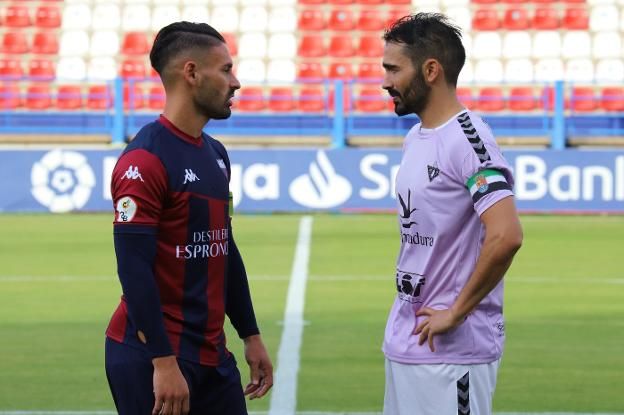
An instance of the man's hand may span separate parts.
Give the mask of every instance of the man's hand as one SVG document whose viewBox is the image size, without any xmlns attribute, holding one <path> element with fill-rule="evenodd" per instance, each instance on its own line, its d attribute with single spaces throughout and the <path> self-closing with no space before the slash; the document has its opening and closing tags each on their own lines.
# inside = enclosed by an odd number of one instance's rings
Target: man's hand
<svg viewBox="0 0 624 415">
<path fill-rule="evenodd" d="M 273 369 L 272 364 L 264 345 L 261 339 L 260 335 L 253 335 L 244 339 L 245 349 L 245 357 L 250 369 L 250 382 L 246 387 L 243 393 L 251 399 L 261 398 L 269 391 L 273 384 Z"/>
<path fill-rule="evenodd" d="M 435 335 L 442 334 L 454 328 L 463 322 L 463 318 L 457 317 L 452 309 L 437 310 L 426 307 L 416 311 L 416 316 L 427 316 L 427 318 L 418 325 L 414 331 L 414 335 L 420 334 L 419 345 L 421 345 L 427 340 L 432 353 L 435 351 L 433 340 Z"/>
<path fill-rule="evenodd" d="M 165 356 L 167 357 L 154 358 L 152 361 L 154 368 L 153 383 L 155 398 L 155 405 L 152 411 L 152 415 L 187 415 L 190 409 L 190 395 L 188 385 L 180 370 L 175 356 Z"/>
</svg>

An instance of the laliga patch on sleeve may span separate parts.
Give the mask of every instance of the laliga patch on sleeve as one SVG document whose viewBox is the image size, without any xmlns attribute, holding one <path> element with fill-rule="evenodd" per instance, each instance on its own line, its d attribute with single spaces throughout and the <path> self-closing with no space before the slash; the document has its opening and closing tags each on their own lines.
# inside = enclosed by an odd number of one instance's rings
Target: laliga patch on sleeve
<svg viewBox="0 0 624 415">
<path fill-rule="evenodd" d="M 130 197 L 125 196 L 118 200 L 117 204 L 116 209 L 118 213 L 118 217 L 117 222 L 131 222 L 135 215 L 137 210 L 137 205 L 135 201 Z"/>
</svg>

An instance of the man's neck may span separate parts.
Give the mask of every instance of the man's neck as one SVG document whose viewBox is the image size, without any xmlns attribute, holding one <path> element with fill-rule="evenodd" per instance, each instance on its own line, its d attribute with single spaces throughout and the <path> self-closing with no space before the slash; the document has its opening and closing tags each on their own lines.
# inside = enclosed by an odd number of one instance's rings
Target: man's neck
<svg viewBox="0 0 624 415">
<path fill-rule="evenodd" d="M 174 125 L 174 126 L 186 134 L 192 137 L 200 137 L 203 129 L 209 119 L 194 112 L 189 110 L 190 106 L 184 105 L 176 105 L 172 102 L 170 106 L 168 101 L 162 114 Z"/>
<path fill-rule="evenodd" d="M 454 89 L 452 92 L 442 94 L 442 95 L 431 94 L 427 107 L 418 115 L 421 121 L 422 128 L 431 129 L 437 128 L 447 122 L 452 117 L 464 109 L 463 105 L 460 104 L 455 95 Z"/>
</svg>

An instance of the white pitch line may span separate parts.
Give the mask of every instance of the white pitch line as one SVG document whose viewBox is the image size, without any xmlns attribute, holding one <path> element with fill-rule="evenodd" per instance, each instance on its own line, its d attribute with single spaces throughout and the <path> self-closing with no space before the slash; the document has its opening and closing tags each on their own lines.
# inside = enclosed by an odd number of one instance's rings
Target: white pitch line
<svg viewBox="0 0 624 415">
<path fill-rule="evenodd" d="M 294 415 L 296 409 L 297 385 L 302 337 L 304 324 L 303 315 L 310 249 L 312 226 L 312 216 L 303 216 L 300 221 L 299 231 L 292 271 L 291 279 L 289 285 L 284 316 L 284 327 L 277 356 L 274 384 L 270 402 L 269 415 Z"/>
</svg>

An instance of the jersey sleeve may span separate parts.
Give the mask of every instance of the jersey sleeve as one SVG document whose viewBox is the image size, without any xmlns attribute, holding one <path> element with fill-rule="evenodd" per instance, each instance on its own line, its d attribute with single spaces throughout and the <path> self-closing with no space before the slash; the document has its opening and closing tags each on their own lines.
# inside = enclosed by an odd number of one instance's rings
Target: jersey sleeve
<svg viewBox="0 0 624 415">
<path fill-rule="evenodd" d="M 160 215 L 167 190 L 167 176 L 164 166 L 158 157 L 144 149 L 136 149 L 123 154 L 118 161 L 113 171 L 111 182 L 111 192 L 115 209 L 115 232 L 124 232 L 137 233 L 139 229 L 158 226 Z"/>
<path fill-rule="evenodd" d="M 513 187 L 514 181 L 511 169 L 495 142 L 494 138 L 489 128 L 484 123 L 476 127 L 477 134 L 466 142 L 470 144 L 467 149 L 462 165 L 461 174 L 463 182 L 472 199 L 475 211 L 480 215 L 497 202 L 505 198 L 513 195 Z"/>
</svg>

